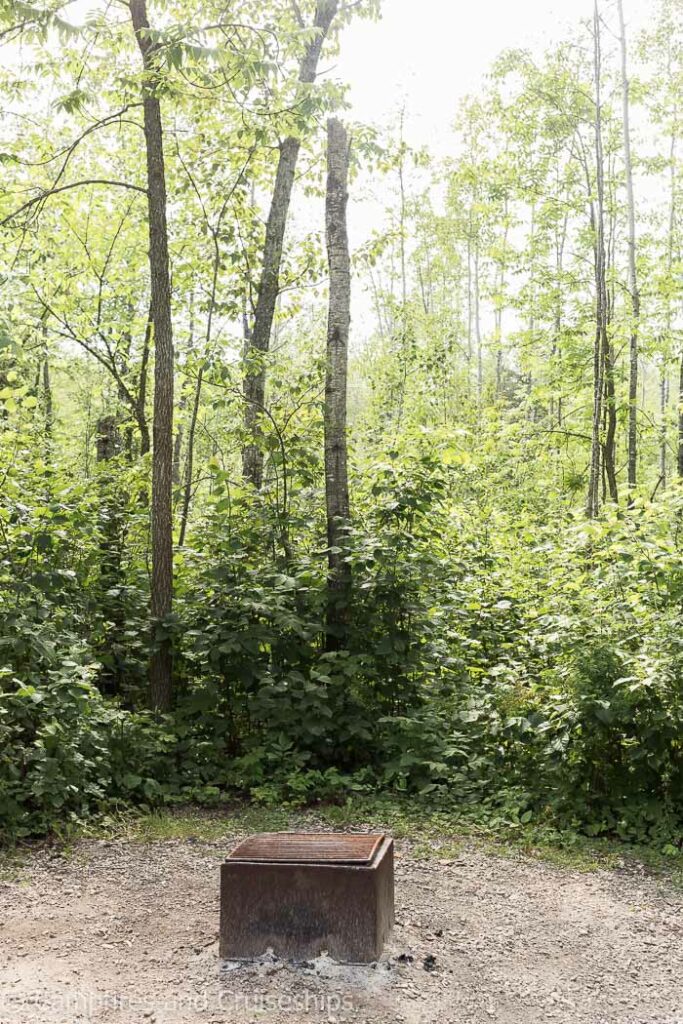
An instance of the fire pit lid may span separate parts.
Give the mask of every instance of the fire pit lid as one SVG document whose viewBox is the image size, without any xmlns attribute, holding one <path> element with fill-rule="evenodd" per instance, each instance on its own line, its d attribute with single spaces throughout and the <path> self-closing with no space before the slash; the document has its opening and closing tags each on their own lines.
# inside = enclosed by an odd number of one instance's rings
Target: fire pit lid
<svg viewBox="0 0 683 1024">
<path fill-rule="evenodd" d="M 248 838 L 238 845 L 229 856 L 230 861 L 250 861 L 287 863 L 326 864 L 354 864 L 361 865 L 371 863 L 385 836 L 381 834 L 262 833 Z"/>
</svg>

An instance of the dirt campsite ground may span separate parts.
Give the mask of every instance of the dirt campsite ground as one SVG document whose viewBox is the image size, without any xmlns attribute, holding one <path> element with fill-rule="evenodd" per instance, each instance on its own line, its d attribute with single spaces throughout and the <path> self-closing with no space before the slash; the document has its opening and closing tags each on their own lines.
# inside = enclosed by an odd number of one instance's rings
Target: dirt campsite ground
<svg viewBox="0 0 683 1024">
<path fill-rule="evenodd" d="M 13 874 L 0 881 L 0 1024 L 244 1024 L 257 1021 L 293 1024 L 318 1021 L 417 1024 L 550 1024 L 683 1024 L 683 898 L 680 891 L 633 867 L 585 873 L 514 855 L 501 857 L 465 841 L 450 858 L 421 859 L 410 841 L 397 842 L 397 925 L 382 962 L 370 967 L 343 967 L 325 959 L 299 966 L 269 959 L 250 965 L 221 964 L 218 958 L 218 867 L 233 843 L 228 835 L 219 840 L 177 839 L 151 842 L 87 840 L 79 842 L 67 856 L 44 847 L 31 852 Z"/>
</svg>

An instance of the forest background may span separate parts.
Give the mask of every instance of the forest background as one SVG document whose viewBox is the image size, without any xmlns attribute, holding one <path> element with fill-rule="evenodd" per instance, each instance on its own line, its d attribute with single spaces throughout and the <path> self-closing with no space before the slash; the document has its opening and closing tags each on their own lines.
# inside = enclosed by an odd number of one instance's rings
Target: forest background
<svg viewBox="0 0 683 1024">
<path fill-rule="evenodd" d="M 355 120 L 334 66 L 363 20 L 382 18 L 376 2 L 261 0 L 257 3 L 94 2 L 77 18 L 72 4 L 15 2 L 1 5 L 0 148 L 0 820 L 7 837 L 40 833 L 123 807 L 181 801 L 338 802 L 371 793 L 410 794 L 456 813 L 648 842 L 679 856 L 683 811 L 682 670 L 683 284 L 681 263 L 683 3 L 661 0 L 633 28 L 627 3 L 603 1 L 547 50 L 506 49 L 494 60 L 481 86 L 458 103 L 435 151 L 413 142 L 409 97 L 379 126 Z M 381 21 L 371 28 L 381 62 Z"/>
</svg>

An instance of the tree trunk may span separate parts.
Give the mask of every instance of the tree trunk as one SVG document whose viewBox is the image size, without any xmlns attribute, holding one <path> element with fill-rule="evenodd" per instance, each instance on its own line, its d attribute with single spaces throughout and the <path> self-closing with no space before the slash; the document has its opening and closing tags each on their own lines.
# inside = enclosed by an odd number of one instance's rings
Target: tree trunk
<svg viewBox="0 0 683 1024">
<path fill-rule="evenodd" d="M 607 346 L 607 308 L 606 263 L 604 228 L 604 168 L 602 130 L 600 17 L 597 0 L 594 1 L 594 65 L 595 87 L 595 148 L 596 170 L 596 208 L 591 217 L 594 233 L 596 300 L 596 323 L 593 359 L 593 405 L 590 466 L 586 511 L 589 518 L 597 517 L 600 504 L 602 406 L 604 386 L 605 357 Z"/>
<path fill-rule="evenodd" d="M 338 119 L 330 119 L 328 123 L 328 167 L 326 209 L 327 246 L 330 277 L 324 424 L 325 444 L 325 469 L 328 551 L 328 591 L 327 650 L 343 647 L 348 625 L 351 576 L 344 552 L 347 547 L 347 532 L 350 513 L 347 464 L 347 442 L 346 433 L 347 399 L 348 347 L 350 319 L 350 263 L 347 221 L 349 143 L 345 128 Z"/>
<path fill-rule="evenodd" d="M 198 372 L 195 387 L 192 410 L 188 430 L 187 447 L 179 534 L 178 541 L 180 547 L 184 547 L 192 496 L 195 437 L 200 405 L 204 371 L 203 363 Z"/>
<path fill-rule="evenodd" d="M 122 642 L 125 620 L 121 602 L 117 595 L 122 582 L 123 539 L 124 533 L 124 504 L 117 475 L 106 466 L 119 455 L 122 447 L 117 417 L 110 415 L 98 419 L 96 430 L 96 459 L 99 466 L 98 483 L 100 494 L 100 610 L 104 631 L 100 657 L 103 665 L 99 680 L 100 689 L 111 694 L 119 694 L 121 687 L 120 663 L 116 653 Z"/>
<path fill-rule="evenodd" d="M 42 374 L 42 386 L 44 407 L 46 447 L 47 461 L 49 463 L 52 456 L 52 444 L 54 421 L 54 415 L 53 396 L 50 371 L 49 355 L 46 348 L 43 359 Z"/>
<path fill-rule="evenodd" d="M 668 443 L 668 436 L 667 412 L 669 393 L 669 385 L 666 359 L 662 360 L 659 390 L 660 394 L 660 455 L 659 459 L 660 473 L 660 478 L 659 485 L 662 490 L 666 490 L 668 486 L 668 457 L 667 453 Z"/>
<path fill-rule="evenodd" d="M 678 438 L 677 467 L 678 476 L 683 479 L 683 352 L 680 359 L 679 392 Z"/>
<path fill-rule="evenodd" d="M 143 346 L 137 393 L 134 412 L 140 435 L 140 456 L 143 457 L 149 453 L 151 447 L 149 427 L 147 422 L 146 407 L 147 383 L 150 351 L 153 328 L 153 311 L 151 302 L 148 317 Z"/>
<path fill-rule="evenodd" d="M 494 315 L 495 350 L 496 354 L 495 387 L 496 398 L 500 397 L 502 389 L 503 351 L 503 311 L 504 293 L 506 281 L 506 263 L 509 229 L 509 203 L 507 195 L 504 202 L 504 225 L 502 249 L 497 269 L 497 298 Z"/>
<path fill-rule="evenodd" d="M 529 338 L 528 352 L 533 353 L 535 349 L 536 321 L 535 312 L 535 288 L 536 282 L 534 258 L 534 245 L 536 226 L 536 202 L 532 201 L 530 207 L 530 226 L 529 241 L 530 253 L 529 276 L 529 324 L 528 328 Z M 531 402 L 533 383 L 533 375 L 532 362 L 530 359 L 527 386 L 529 400 L 527 404 L 527 415 L 531 422 L 535 422 L 536 404 Z"/>
<path fill-rule="evenodd" d="M 568 214 L 564 215 L 561 232 L 555 232 L 555 287 L 554 316 L 554 337 L 551 352 L 551 362 L 553 378 L 553 382 L 557 381 L 558 393 L 555 413 L 554 402 L 551 398 L 551 423 L 557 422 L 558 429 L 562 427 L 562 376 L 561 372 L 562 356 L 562 335 L 564 314 L 563 287 L 564 254 L 567 236 Z"/>
<path fill-rule="evenodd" d="M 474 250 L 474 321 L 476 345 L 477 367 L 477 408 L 481 412 L 483 393 L 483 347 L 481 323 L 480 302 L 481 298 L 479 238 L 477 237 Z"/>
<path fill-rule="evenodd" d="M 474 320 L 472 256 L 473 248 L 473 223 L 471 205 L 468 216 L 467 245 L 467 345 L 466 358 L 467 362 L 466 375 L 466 394 L 469 400 L 471 388 L 471 366 L 473 350 L 473 328 Z"/>
<path fill-rule="evenodd" d="M 193 481 L 194 449 L 205 368 L 205 361 L 201 363 L 196 380 L 191 416 L 188 431 L 187 450 L 178 546 L 184 546 L 189 517 L 192 494 Z M 211 229 L 214 249 L 212 283 L 204 344 L 204 359 L 208 359 L 211 341 L 221 259 L 220 239 L 221 214 L 216 227 Z M 245 338 L 248 326 L 245 317 Z M 223 213 L 227 207 L 227 202 L 223 207 Z"/>
<path fill-rule="evenodd" d="M 637 409 L 640 297 L 637 278 L 635 212 L 630 131 L 630 85 L 628 75 L 626 33 L 623 9 L 623 0 L 617 0 L 620 27 L 624 157 L 627 198 L 628 226 L 628 277 L 632 311 L 630 338 L 629 367 L 628 470 L 628 485 L 630 490 L 635 488 L 637 480 Z"/>
<path fill-rule="evenodd" d="M 677 136 L 676 131 L 678 108 L 675 103 L 673 113 L 670 146 L 670 190 L 669 223 L 667 247 L 667 265 L 668 279 L 672 280 L 674 261 L 674 248 L 676 224 L 677 203 L 676 190 L 677 183 L 676 164 Z M 678 394 L 679 410 L 678 422 L 677 457 L 676 464 L 678 477 L 683 479 L 683 352 L 681 352 L 680 361 L 680 370 Z M 670 294 L 667 299 L 667 339 L 671 341 L 673 319 L 672 300 Z"/>
<path fill-rule="evenodd" d="M 149 224 L 149 259 L 151 282 L 150 322 L 153 326 L 155 362 L 154 375 L 152 485 L 151 530 L 152 561 L 151 610 L 154 631 L 160 630 L 161 635 L 154 638 L 150 667 L 150 695 L 152 706 L 162 712 L 170 710 L 172 702 L 172 647 L 164 627 L 172 609 L 173 582 L 172 494 L 174 361 L 171 310 L 171 291 L 168 246 L 166 185 L 160 103 L 156 88 L 159 83 L 158 46 L 150 39 L 145 0 L 130 0 L 132 21 L 146 74 L 143 90 L 144 128 L 146 148 Z"/>
<path fill-rule="evenodd" d="M 174 438 L 173 471 L 173 486 L 178 487 L 181 482 L 181 459 L 184 433 L 183 424 L 183 417 L 188 401 L 189 389 L 186 384 L 182 387 L 177 409 L 178 413 L 178 421 Z M 192 354 L 194 349 L 194 292 L 191 291 L 189 305 L 189 333 L 185 359 Z"/>
<path fill-rule="evenodd" d="M 616 470 L 616 440 L 617 418 L 615 384 L 614 375 L 614 355 L 612 346 L 608 340 L 605 350 L 605 407 L 606 424 L 604 450 L 604 465 L 610 499 L 613 503 L 618 503 L 618 488 Z"/>
<path fill-rule="evenodd" d="M 274 317 L 279 291 L 279 280 L 285 231 L 301 143 L 298 138 L 288 137 L 281 144 L 275 183 L 266 229 L 262 268 L 253 326 L 246 353 L 244 387 L 245 410 L 244 422 L 247 438 L 242 457 L 244 478 L 257 489 L 261 487 L 263 476 L 263 455 L 260 444 L 259 422 L 265 399 L 266 369 L 264 359 L 269 350 Z M 305 85 L 314 83 L 322 47 L 339 7 L 339 0 L 318 0 L 314 22 L 315 34 L 308 45 L 300 66 L 299 83 Z"/>
</svg>

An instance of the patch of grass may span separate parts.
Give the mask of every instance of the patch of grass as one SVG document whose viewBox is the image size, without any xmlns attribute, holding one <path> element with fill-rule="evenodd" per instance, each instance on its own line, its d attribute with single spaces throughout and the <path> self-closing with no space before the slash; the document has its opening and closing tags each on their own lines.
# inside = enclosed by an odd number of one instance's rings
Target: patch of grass
<svg viewBox="0 0 683 1024">
<path fill-rule="evenodd" d="M 109 816 L 56 839 L 62 854 L 70 856 L 79 849 L 76 838 L 105 838 L 136 842 L 192 841 L 231 845 L 236 838 L 256 832 L 318 829 L 380 829 L 410 843 L 411 855 L 418 859 L 453 860 L 460 855 L 465 841 L 496 857 L 529 857 L 574 871 L 620 870 L 652 876 L 683 890 L 683 852 L 667 856 L 653 846 L 633 846 L 614 840 L 589 838 L 573 831 L 534 822 L 524 824 L 480 808 L 438 809 L 413 800 L 358 797 L 342 805 L 320 805 L 309 809 L 273 808 L 252 804 L 238 803 L 216 807 L 182 806 L 145 813 L 125 813 Z M 6 875 L 16 877 L 21 850 L 0 852 L 0 880 Z"/>
<path fill-rule="evenodd" d="M 626 869 L 636 871 L 646 869 L 649 874 L 663 879 L 677 887 L 683 888 L 683 854 L 665 855 L 655 847 L 630 846 L 617 840 L 589 838 L 571 830 L 530 822 L 525 824 L 499 817 L 485 817 L 480 808 L 474 807 L 455 812 L 438 810 L 420 805 L 413 801 L 357 800 L 342 807 L 326 808 L 318 813 L 325 822 L 340 827 L 366 825 L 388 829 L 396 838 L 411 840 L 418 856 L 450 859 L 458 854 L 448 851 L 457 849 L 465 839 L 476 844 L 495 856 L 528 856 L 569 870 L 586 871 Z"/>
<path fill-rule="evenodd" d="M 103 820 L 97 826 L 92 826 L 83 834 L 98 838 L 123 839 L 133 842 L 155 842 L 177 840 L 184 841 L 217 842 L 256 832 L 283 831 L 310 826 L 311 815 L 305 812 L 268 808 L 245 804 L 223 809 L 210 809 L 192 806 L 183 806 L 172 809 L 162 809 L 146 814 L 131 814 Z"/>
</svg>

